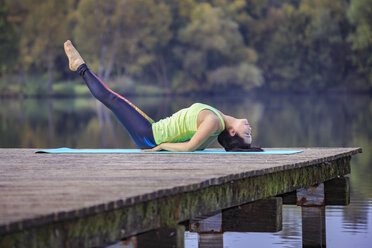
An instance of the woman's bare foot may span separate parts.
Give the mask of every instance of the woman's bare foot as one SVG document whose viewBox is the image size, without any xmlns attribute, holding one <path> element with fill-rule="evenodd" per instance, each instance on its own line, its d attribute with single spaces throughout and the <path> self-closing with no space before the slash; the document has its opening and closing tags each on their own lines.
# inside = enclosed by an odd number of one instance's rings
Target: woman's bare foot
<svg viewBox="0 0 372 248">
<path fill-rule="evenodd" d="M 79 66 L 85 63 L 79 53 L 72 44 L 70 40 L 67 40 L 64 44 L 64 46 L 65 52 L 69 60 L 69 66 L 70 70 L 75 71 L 76 71 Z"/>
</svg>

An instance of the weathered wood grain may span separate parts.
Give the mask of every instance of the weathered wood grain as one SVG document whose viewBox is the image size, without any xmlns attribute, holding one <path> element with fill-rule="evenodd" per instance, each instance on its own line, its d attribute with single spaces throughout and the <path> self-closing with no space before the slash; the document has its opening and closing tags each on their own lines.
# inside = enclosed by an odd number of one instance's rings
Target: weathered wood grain
<svg viewBox="0 0 372 248">
<path fill-rule="evenodd" d="M 303 153 L 288 155 L 235 154 L 130 154 L 35 154 L 36 149 L 0 149 L 0 236 L 36 226 L 109 211 L 156 199 L 199 190 L 210 187 L 248 178 L 315 166 L 326 166 L 336 160 L 349 157 L 360 152 L 361 148 L 295 148 L 304 149 Z"/>
</svg>

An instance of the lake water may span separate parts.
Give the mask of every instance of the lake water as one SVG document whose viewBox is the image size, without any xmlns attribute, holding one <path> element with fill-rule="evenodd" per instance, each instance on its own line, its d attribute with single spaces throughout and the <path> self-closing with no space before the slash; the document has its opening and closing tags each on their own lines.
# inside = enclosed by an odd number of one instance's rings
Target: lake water
<svg viewBox="0 0 372 248">
<path fill-rule="evenodd" d="M 250 96 L 211 97 L 207 96 L 190 98 L 180 97 L 138 97 L 129 99 L 155 120 L 168 116 L 180 109 L 188 106 L 195 102 L 201 102 L 212 105 L 224 113 L 240 118 L 247 118 L 252 125 L 254 144 L 264 147 L 362 147 L 364 152 L 353 157 L 351 163 L 352 172 L 349 176 L 351 188 L 351 203 L 347 206 L 327 206 L 325 211 L 326 221 L 326 243 L 328 247 L 372 247 L 372 97 L 357 95 L 268 95 Z M 60 147 L 83 148 L 136 148 L 123 127 L 116 121 L 115 117 L 92 98 L 44 99 L 0 99 L 0 148 L 51 148 Z M 301 207 L 284 205 L 283 210 L 283 227 L 281 231 L 272 233 L 226 232 L 221 235 L 220 247 L 302 247 Z M 191 232 L 184 232 L 184 247 L 199 247 L 200 234 Z"/>
</svg>

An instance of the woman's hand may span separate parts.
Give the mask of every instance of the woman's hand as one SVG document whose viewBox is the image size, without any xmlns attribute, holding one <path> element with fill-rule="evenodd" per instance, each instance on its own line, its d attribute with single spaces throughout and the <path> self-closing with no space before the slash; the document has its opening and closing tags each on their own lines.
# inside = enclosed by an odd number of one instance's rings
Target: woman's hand
<svg viewBox="0 0 372 248">
<path fill-rule="evenodd" d="M 148 152 L 160 151 L 164 149 L 161 148 L 161 145 L 159 145 L 150 149 L 141 149 L 141 151 Z"/>
</svg>

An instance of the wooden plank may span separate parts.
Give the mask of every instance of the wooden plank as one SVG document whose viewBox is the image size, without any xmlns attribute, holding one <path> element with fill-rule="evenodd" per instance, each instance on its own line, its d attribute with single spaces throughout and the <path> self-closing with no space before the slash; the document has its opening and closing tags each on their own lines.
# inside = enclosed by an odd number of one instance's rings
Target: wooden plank
<svg viewBox="0 0 372 248">
<path fill-rule="evenodd" d="M 68 239 L 72 247 L 102 245 L 99 242 L 116 240 L 161 226 L 174 224 L 209 212 L 292 191 L 296 189 L 325 181 L 350 172 L 350 156 L 362 151 L 360 148 L 316 148 L 304 149 L 303 153 L 291 155 L 280 155 L 228 154 L 224 155 L 210 154 L 50 154 L 35 154 L 35 149 L 0 149 L 0 244 L 16 242 L 20 245 L 30 243 L 30 237 L 36 240 L 44 239 L 44 247 L 53 242 L 53 246 L 57 247 Z M 86 231 L 86 225 L 92 228 Z"/>
</svg>

